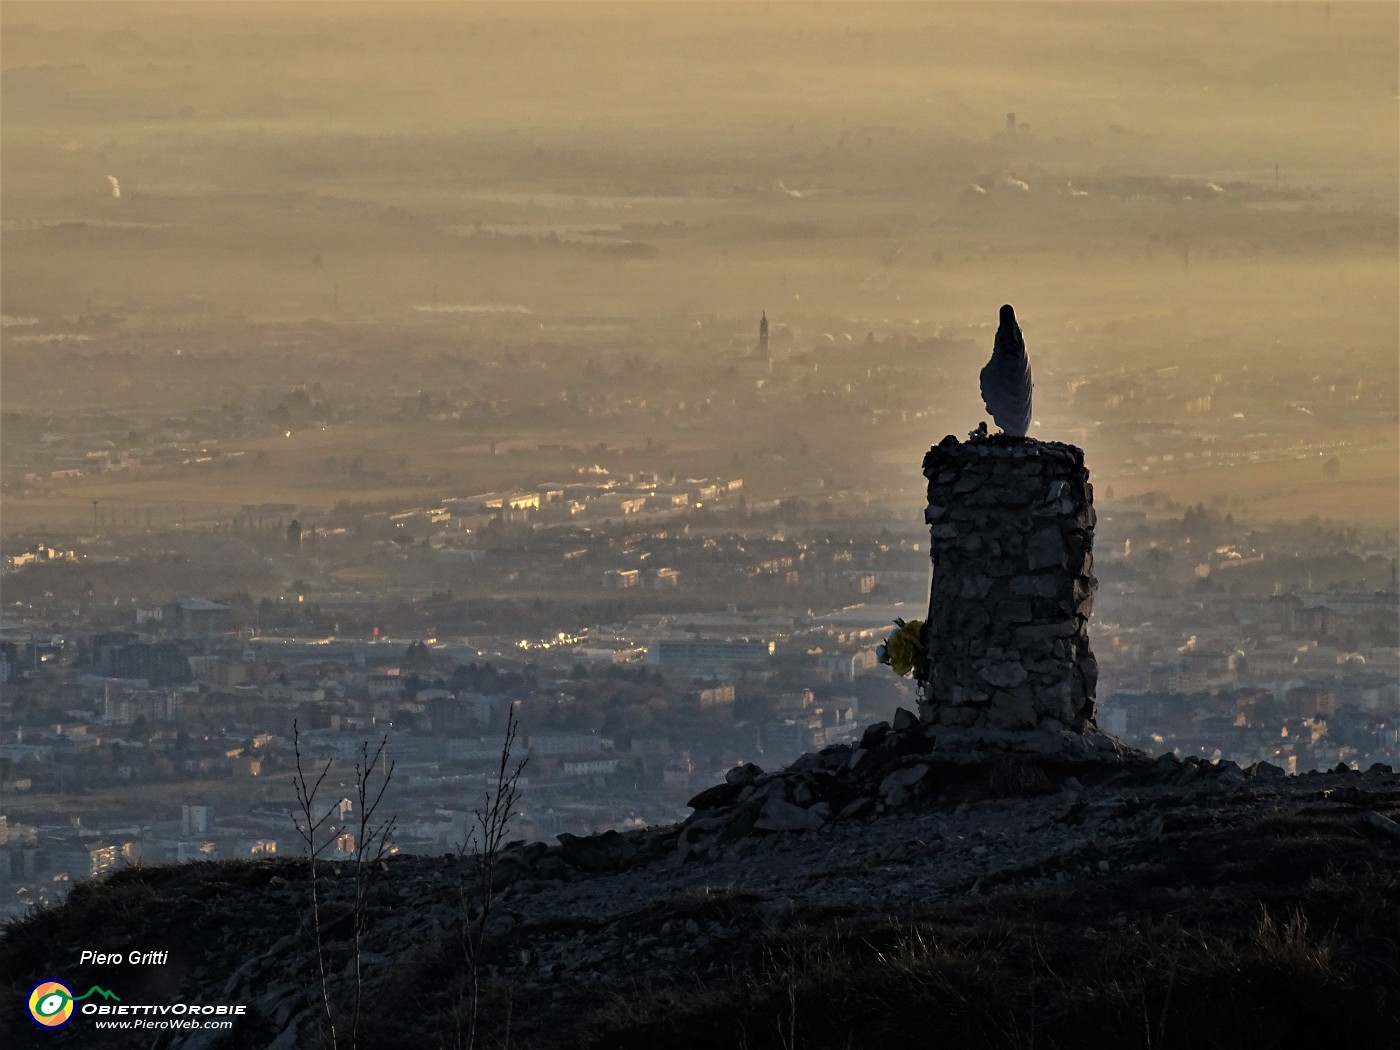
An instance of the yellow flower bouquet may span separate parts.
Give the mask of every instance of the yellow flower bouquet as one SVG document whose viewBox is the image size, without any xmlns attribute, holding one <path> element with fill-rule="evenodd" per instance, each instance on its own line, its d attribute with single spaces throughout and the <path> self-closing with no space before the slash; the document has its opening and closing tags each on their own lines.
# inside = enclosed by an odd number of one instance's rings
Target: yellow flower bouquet
<svg viewBox="0 0 1400 1050">
<path fill-rule="evenodd" d="M 917 680 L 924 681 L 927 676 L 927 654 L 923 639 L 924 620 L 905 621 L 896 617 L 894 621 L 896 629 L 876 651 L 878 662 L 889 665 L 899 676 L 906 677 L 913 672 Z"/>
</svg>

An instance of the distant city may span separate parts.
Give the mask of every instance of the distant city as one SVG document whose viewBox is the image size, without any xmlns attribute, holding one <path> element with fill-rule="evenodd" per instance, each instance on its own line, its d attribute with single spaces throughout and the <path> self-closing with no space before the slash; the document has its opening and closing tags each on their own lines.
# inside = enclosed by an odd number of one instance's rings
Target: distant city
<svg viewBox="0 0 1400 1050">
<path fill-rule="evenodd" d="M 923 618 L 928 592 L 927 540 L 908 512 L 861 493 L 750 499 L 742 477 L 614 476 L 600 471 L 574 480 L 334 518 L 308 529 L 289 506 L 250 506 L 238 519 L 162 530 L 111 522 L 71 543 L 6 552 L 4 630 L 0 650 L 0 881 L 8 914 L 63 895 L 72 882 L 125 864 L 282 855 L 304 850 L 291 784 L 296 744 L 308 771 L 333 763 L 319 803 L 334 809 L 328 855 L 354 855 L 354 766 L 383 741 L 394 768 L 385 798 L 398 818 L 394 849 L 433 854 L 471 848 L 475 816 L 499 767 L 508 711 L 522 724 L 513 758 L 528 758 L 511 836 L 532 839 L 673 821 L 686 814 L 686 799 L 742 761 L 774 768 L 916 705 L 913 686 L 876 663 L 875 649 L 897 618 Z M 1101 584 L 1091 635 L 1101 666 L 1098 724 L 1143 750 L 1276 765 L 1289 772 L 1400 761 L 1400 629 L 1393 536 L 1313 523 L 1253 527 L 1203 507 L 1146 507 L 1101 505 L 1095 559 Z M 218 590 L 161 600 L 140 592 L 220 580 L 223 562 L 283 582 L 276 596 Z M 353 587 L 346 577 L 365 564 L 397 580 L 389 587 Z M 116 585 L 137 591 L 124 601 L 92 599 Z"/>
<path fill-rule="evenodd" d="M 352 858 L 363 845 L 355 770 L 383 744 L 393 850 L 426 855 L 468 850 L 516 718 L 512 763 L 526 758 L 508 837 L 529 840 L 671 822 L 737 763 L 773 768 L 918 706 L 915 685 L 875 659 L 894 622 L 927 616 L 931 573 L 922 456 L 990 419 L 978 390 L 1003 304 L 1014 306 L 1035 381 L 1030 437 L 1082 447 L 1098 513 L 1093 620 L 1098 726 L 1147 751 L 1306 770 L 1400 762 L 1400 364 L 1397 347 L 1395 10 L 1389 5 L 1078 5 L 536 4 L 159 5 L 5 4 L 0 453 L 0 915 L 19 914 L 121 865 L 303 855 L 310 835 L 292 780 L 331 767 L 315 798 L 325 857 Z"/>
</svg>

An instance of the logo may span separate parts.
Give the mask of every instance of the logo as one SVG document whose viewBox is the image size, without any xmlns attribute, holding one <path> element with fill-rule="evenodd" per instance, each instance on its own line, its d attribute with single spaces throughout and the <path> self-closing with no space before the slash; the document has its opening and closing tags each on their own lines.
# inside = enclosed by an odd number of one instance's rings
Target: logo
<svg viewBox="0 0 1400 1050">
<path fill-rule="evenodd" d="M 61 982 L 47 980 L 35 985 L 28 997 L 28 1010 L 35 1023 L 45 1028 L 56 1029 L 65 1026 L 71 1019 L 74 1012 L 74 1003 L 96 994 L 106 999 L 120 1001 L 114 993 L 95 985 L 81 996 L 74 996 L 69 988 Z"/>
</svg>

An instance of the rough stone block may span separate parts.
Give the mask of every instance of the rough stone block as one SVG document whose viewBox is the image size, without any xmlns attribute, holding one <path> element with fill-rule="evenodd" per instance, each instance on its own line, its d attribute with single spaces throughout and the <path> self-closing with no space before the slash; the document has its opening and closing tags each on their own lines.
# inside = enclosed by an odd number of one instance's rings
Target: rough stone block
<svg viewBox="0 0 1400 1050">
<path fill-rule="evenodd" d="M 1093 697 L 1096 693 L 1098 674 L 1098 664 L 1095 656 L 1091 653 L 1086 653 L 1078 659 L 1076 666 L 1084 683 L 1086 696 Z"/>
<path fill-rule="evenodd" d="M 1040 529 L 1031 536 L 1026 545 L 1027 565 L 1032 571 L 1052 567 L 1063 567 L 1067 556 L 1063 535 L 1058 523 Z"/>
<path fill-rule="evenodd" d="M 1021 685 L 1028 678 L 1028 673 L 1025 668 L 1018 663 L 1009 661 L 994 664 L 981 668 L 980 677 L 991 685 L 1002 689 L 1006 689 Z"/>
<path fill-rule="evenodd" d="M 991 617 L 985 607 L 979 605 L 970 607 L 962 612 L 960 628 L 968 637 L 977 637 L 986 633 L 991 623 Z"/>
<path fill-rule="evenodd" d="M 908 791 L 916 787 L 925 777 L 929 771 L 929 765 L 918 762 L 895 770 L 888 774 L 881 782 L 878 789 L 878 794 L 881 799 L 887 799 L 894 792 L 900 790 Z"/>
<path fill-rule="evenodd" d="M 934 713 L 934 722 L 938 725 L 969 728 L 978 724 L 981 714 L 979 709 L 967 707 L 938 707 Z"/>
<path fill-rule="evenodd" d="M 823 826 L 825 821 L 821 815 L 779 798 L 770 798 L 764 805 L 754 825 L 756 829 L 776 831 L 815 830 Z"/>
<path fill-rule="evenodd" d="M 1070 680 L 1061 678 L 1052 683 L 1041 687 L 1037 692 L 1035 703 L 1038 713 L 1049 716 L 1057 716 L 1056 713 L 1063 709 L 1067 710 L 1071 700 L 1072 689 Z"/>
<path fill-rule="evenodd" d="M 897 733 L 905 732 L 918 726 L 918 719 L 914 714 L 903 707 L 898 707 L 895 712 L 892 724 L 893 731 Z"/>
<path fill-rule="evenodd" d="M 696 810 L 706 810 L 718 808 L 729 805 L 737 800 L 742 790 L 742 785 L 737 782 L 727 782 L 712 786 L 698 793 L 687 802 L 687 806 Z"/>
<path fill-rule="evenodd" d="M 994 580 L 989 576 L 979 574 L 964 578 L 958 593 L 964 599 L 982 599 L 987 597 L 991 591 Z"/>
<path fill-rule="evenodd" d="M 1059 588 L 1059 583 L 1054 576 L 1047 574 L 1036 575 L 1019 575 L 1011 579 L 1009 585 L 1010 593 L 1017 596 L 1038 597 L 1053 597 Z"/>
<path fill-rule="evenodd" d="M 891 731 L 891 727 L 889 722 L 882 721 L 866 727 L 857 748 L 868 750 L 876 748 Z"/>
<path fill-rule="evenodd" d="M 1009 729 L 1028 729 L 1037 725 L 1037 714 L 1030 696 L 1018 691 L 999 693 L 986 713 L 986 724 L 997 727 Z"/>
<path fill-rule="evenodd" d="M 744 785 L 751 783 L 764 773 L 764 769 L 751 762 L 730 769 L 725 776 L 726 783 Z"/>
<path fill-rule="evenodd" d="M 1046 639 L 1067 638 L 1074 636 L 1079 631 L 1079 625 L 1077 621 L 1072 619 L 1042 624 L 1038 624 L 1014 628 L 1014 637 L 1019 645 Z"/>
</svg>

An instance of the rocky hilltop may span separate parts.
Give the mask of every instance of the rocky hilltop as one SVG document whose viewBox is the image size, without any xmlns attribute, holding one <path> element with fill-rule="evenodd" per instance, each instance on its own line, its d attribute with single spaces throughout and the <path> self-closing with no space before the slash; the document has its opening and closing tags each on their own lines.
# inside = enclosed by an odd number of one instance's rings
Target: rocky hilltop
<svg viewBox="0 0 1400 1050">
<path fill-rule="evenodd" d="M 306 861 L 232 862 L 130 870 L 76 888 L 63 906 L 7 928 L 0 943 L 4 1046 L 316 1047 L 335 1046 L 694 1047 L 863 1047 L 919 1036 L 961 1046 L 1276 1046 L 1279 1040 L 1345 1032 L 1378 1046 L 1400 1046 L 1400 777 L 1384 768 L 1289 777 L 1280 769 L 1129 756 L 1119 764 L 1012 755 L 942 758 L 920 722 L 907 714 L 898 726 L 872 726 L 858 748 L 830 748 L 774 773 L 743 766 L 693 800 L 697 811 L 682 825 L 507 847 L 495 861 L 495 896 L 483 916 L 478 863 L 471 856 L 395 857 L 374 868 L 361 905 L 362 943 L 354 949 L 355 870 L 320 865 L 315 906 Z M 230 1002 L 248 1006 L 232 1032 L 102 1033 L 80 1018 L 58 1033 L 30 1027 L 22 1003 L 29 987 L 46 978 L 116 989 L 127 1003 Z M 94 946 L 169 950 L 161 967 L 79 966 L 80 951 Z M 323 1001 L 316 942 L 318 918 L 331 1008 Z"/>
</svg>

